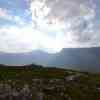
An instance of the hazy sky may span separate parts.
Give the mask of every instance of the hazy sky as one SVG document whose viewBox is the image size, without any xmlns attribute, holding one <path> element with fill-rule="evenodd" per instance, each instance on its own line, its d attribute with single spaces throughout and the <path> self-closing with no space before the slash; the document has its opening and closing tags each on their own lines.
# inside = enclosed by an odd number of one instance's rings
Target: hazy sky
<svg viewBox="0 0 100 100">
<path fill-rule="evenodd" d="M 0 0 L 0 51 L 4 52 L 15 53 L 25 52 L 29 52 L 33 50 L 39 50 L 37 49 L 43 50 L 50 53 L 55 53 L 60 51 L 64 48 L 68 48 L 91 47 L 96 47 L 100 46 L 100 0 Z"/>
</svg>

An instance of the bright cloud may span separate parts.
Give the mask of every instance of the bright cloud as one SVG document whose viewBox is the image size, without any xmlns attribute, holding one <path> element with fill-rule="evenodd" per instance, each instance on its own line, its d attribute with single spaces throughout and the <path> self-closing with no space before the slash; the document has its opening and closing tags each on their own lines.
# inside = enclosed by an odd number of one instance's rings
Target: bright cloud
<svg viewBox="0 0 100 100">
<path fill-rule="evenodd" d="M 46 32 L 46 34 L 52 34 L 52 33 L 56 35 L 56 39 L 57 38 L 59 37 L 59 33 L 61 34 L 62 38 L 60 38 L 63 42 L 62 46 L 63 48 L 74 47 L 89 47 L 93 46 L 91 41 L 93 41 L 94 35 L 94 25 L 93 21 L 96 15 L 95 10 L 95 5 L 92 0 L 52 0 L 33 0 L 33 1 L 30 8 L 32 12 L 32 15 L 33 25 L 38 27 L 36 28 L 42 31 L 42 32 Z"/>
<path fill-rule="evenodd" d="M 8 13 L 8 10 L 4 8 L 0 8 L 0 18 L 7 19 L 9 20 L 11 18 Z"/>
<path fill-rule="evenodd" d="M 23 21 L 21 17 L 17 15 L 11 15 L 7 13 L 7 11 L 0 8 L 0 17 L 4 17 L 7 18 L 7 16 L 10 16 L 10 21 L 14 21 L 18 24 L 16 25 L 11 25 L 7 26 L 5 25 L 1 27 L 0 28 L 0 51 L 7 52 L 15 53 L 24 52 L 29 52 L 33 50 L 41 49 L 47 52 L 51 53 L 55 53 L 60 51 L 64 48 L 84 47 L 87 47 L 100 46 L 99 40 L 100 34 L 99 36 L 98 31 L 95 30 L 95 27 L 94 20 L 96 16 L 96 7 L 95 3 L 91 0 L 32 0 L 31 2 L 28 0 L 26 1 L 29 2 L 30 2 L 29 9 L 26 10 L 27 12 L 25 16 L 23 17 L 26 17 L 28 13 L 31 15 L 32 21 L 31 19 L 31 23 L 27 23 L 28 21 L 27 19 L 27 22 Z"/>
<path fill-rule="evenodd" d="M 7 14 L 6 10 L 1 8 L 0 9 L 0 17 L 5 17 Z"/>
<path fill-rule="evenodd" d="M 62 46 L 60 42 L 60 40 L 56 40 L 51 38 L 47 35 L 37 30 L 34 30 L 31 26 L 21 27 L 21 30 L 20 27 L 16 27 L 14 26 L 10 27 L 6 26 L 8 27 L 2 27 L 0 30 L 0 51 L 14 53 L 27 52 L 31 52 L 33 50 L 40 49 L 40 48 L 48 52 L 52 52 L 53 53 L 59 51 L 60 48 L 61 50 L 61 46 Z"/>
</svg>

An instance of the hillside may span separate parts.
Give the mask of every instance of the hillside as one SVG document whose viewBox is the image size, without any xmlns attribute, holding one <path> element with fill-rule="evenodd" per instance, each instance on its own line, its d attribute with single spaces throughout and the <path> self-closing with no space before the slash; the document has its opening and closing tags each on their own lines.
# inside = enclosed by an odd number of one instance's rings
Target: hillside
<svg viewBox="0 0 100 100">
<path fill-rule="evenodd" d="M 96 74 L 84 72 L 82 72 L 71 70 L 67 70 L 59 68 L 54 68 L 38 66 L 33 64 L 32 65 L 20 66 L 8 66 L 0 65 L 0 100 L 99 100 L 100 98 L 100 74 Z"/>
</svg>

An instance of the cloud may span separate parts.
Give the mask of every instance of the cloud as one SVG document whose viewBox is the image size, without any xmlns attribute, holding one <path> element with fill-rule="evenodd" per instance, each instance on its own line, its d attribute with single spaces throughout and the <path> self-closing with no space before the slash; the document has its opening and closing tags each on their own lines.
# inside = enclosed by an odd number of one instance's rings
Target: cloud
<svg viewBox="0 0 100 100">
<path fill-rule="evenodd" d="M 5 17 L 7 14 L 6 10 L 2 8 L 0 8 L 0 17 Z"/>
<path fill-rule="evenodd" d="M 26 22 L 25 22 L 25 18 L 24 17 L 28 17 L 30 14 L 28 10 L 26 10 L 23 12 L 23 16 L 17 15 L 17 14 L 15 15 L 12 14 L 12 11 L 8 9 L 5 8 L 0 8 L 0 20 L 8 21 L 8 22 L 12 22 L 18 25 L 22 26 L 22 25 L 25 25 Z M 5 23 L 5 25 L 10 23 Z M 28 24 L 30 21 L 27 22 Z M 23 17 L 23 16 L 25 16 Z M 2 26 L 2 25 L 1 26 Z"/>
<path fill-rule="evenodd" d="M 49 37 L 49 36 L 39 31 L 33 29 L 30 25 L 28 27 L 27 25 L 23 27 L 12 26 L 8 27 L 10 26 L 0 28 L 0 51 L 11 53 L 29 52 L 32 52 L 30 51 L 40 49 L 42 50 L 53 53 L 59 51 L 59 49 L 61 49 L 60 45 L 61 47 L 61 45 L 59 41 Z"/>
<path fill-rule="evenodd" d="M 92 0 L 33 0 L 30 8 L 32 12 L 33 25 L 35 26 L 42 31 L 46 31 L 48 35 L 52 33 L 57 35 L 55 36 L 58 37 L 59 33 L 61 33 L 63 37 L 62 36 L 62 41 L 65 41 L 63 45 L 67 48 L 68 47 L 83 47 L 88 46 L 88 47 L 92 46 L 93 39 L 95 34 L 94 33 L 94 28 L 93 21 L 96 15 L 95 10 L 95 5 Z"/>
<path fill-rule="evenodd" d="M 50 53 L 54 53 L 59 52 L 64 48 L 72 48 L 87 47 L 100 46 L 99 40 L 100 35 L 98 34 L 99 32 L 100 31 L 96 29 L 95 25 L 94 20 L 96 16 L 96 11 L 95 6 L 96 8 L 95 2 L 94 4 L 92 0 L 33 0 L 30 2 L 31 1 L 29 0 L 26 1 L 30 3 L 30 7 L 31 8 L 27 9 L 27 13 L 25 13 L 25 15 L 26 17 L 28 13 L 30 16 L 30 12 L 31 12 L 32 22 L 30 23 L 24 21 L 23 18 L 17 15 L 11 15 L 6 12 L 8 11 L 3 11 L 3 9 L 1 9 L 0 14 L 1 12 L 0 16 L 5 16 L 6 19 L 8 15 L 9 17 L 10 15 L 9 20 L 16 22 L 17 25 L 13 26 L 12 25 L 0 27 L 0 51 L 13 53 L 26 52 L 30 52 L 33 50 L 41 49 L 42 50 Z"/>
<path fill-rule="evenodd" d="M 4 18 L 9 19 L 10 17 L 8 14 L 8 10 L 5 8 L 0 8 L 0 18 Z"/>
</svg>

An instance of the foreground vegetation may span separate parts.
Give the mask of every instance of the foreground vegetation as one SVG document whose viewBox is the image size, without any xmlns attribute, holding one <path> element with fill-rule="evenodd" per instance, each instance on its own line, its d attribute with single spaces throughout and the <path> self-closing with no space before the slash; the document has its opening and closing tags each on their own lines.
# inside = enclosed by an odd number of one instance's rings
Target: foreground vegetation
<svg viewBox="0 0 100 100">
<path fill-rule="evenodd" d="M 56 68 L 45 68 L 41 66 L 34 65 L 24 66 L 14 67 L 16 66 L 9 67 L 11 66 L 6 66 L 0 65 L 0 100 L 100 100 L 100 74 L 96 74 L 84 72 L 75 71 L 71 70 L 60 69 Z"/>
</svg>

